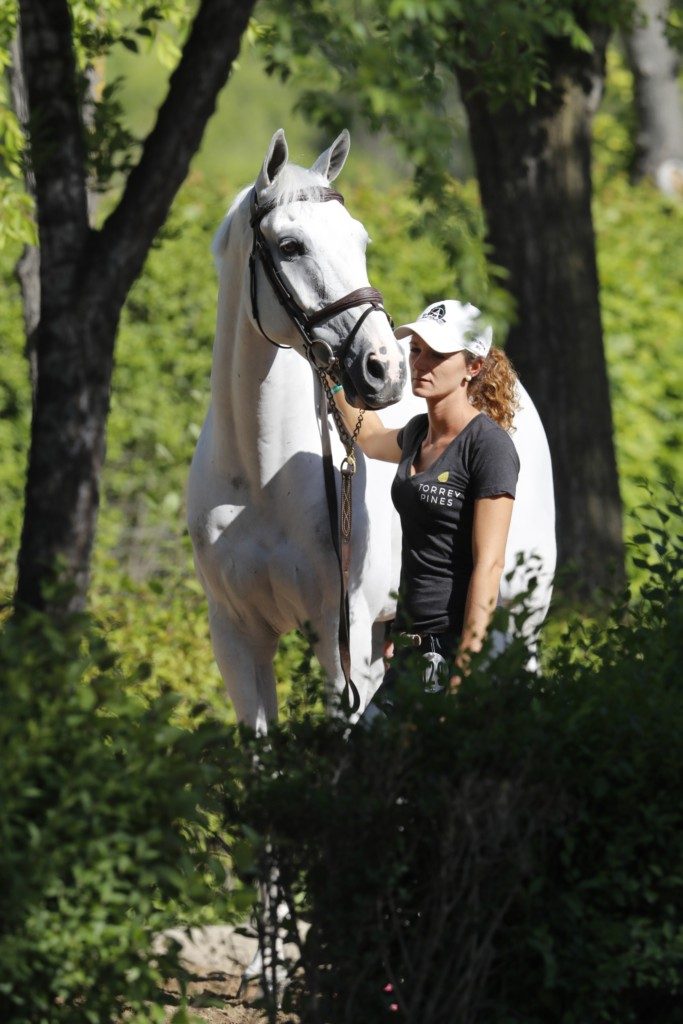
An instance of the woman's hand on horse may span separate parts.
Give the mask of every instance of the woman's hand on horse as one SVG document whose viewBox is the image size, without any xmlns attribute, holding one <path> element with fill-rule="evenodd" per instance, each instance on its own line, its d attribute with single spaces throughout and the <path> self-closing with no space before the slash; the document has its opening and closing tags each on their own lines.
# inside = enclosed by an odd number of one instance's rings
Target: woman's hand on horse
<svg viewBox="0 0 683 1024">
<path fill-rule="evenodd" d="M 364 413 L 362 425 L 357 438 L 358 445 L 367 457 L 391 463 L 400 463 L 402 451 L 398 444 L 398 430 L 385 427 L 377 413 L 367 410 Z M 343 390 L 334 392 L 333 398 L 342 416 L 345 426 L 351 435 L 354 431 L 358 415 L 358 411 L 347 402 Z"/>
</svg>

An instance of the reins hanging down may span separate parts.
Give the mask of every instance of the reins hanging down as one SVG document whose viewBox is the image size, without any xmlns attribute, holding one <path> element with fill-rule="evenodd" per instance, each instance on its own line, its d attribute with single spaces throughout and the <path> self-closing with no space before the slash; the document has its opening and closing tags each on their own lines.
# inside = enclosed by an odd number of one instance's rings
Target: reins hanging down
<svg viewBox="0 0 683 1024">
<path fill-rule="evenodd" d="M 331 535 L 340 570 L 340 600 L 338 642 L 340 661 L 345 681 L 344 696 L 350 712 L 355 713 L 360 707 L 360 694 L 351 676 L 349 587 L 351 563 L 352 513 L 352 481 L 356 471 L 355 444 L 362 425 L 364 411 L 360 410 L 353 434 L 349 434 L 333 398 L 331 390 L 324 373 L 318 370 L 318 376 L 327 401 L 327 408 L 331 412 L 346 454 L 341 464 L 341 507 L 337 510 L 337 496 L 331 450 L 328 433 L 323 433 L 323 468 Z"/>
<path fill-rule="evenodd" d="M 350 712 L 354 713 L 360 708 L 360 694 L 351 677 L 349 588 L 351 561 L 352 509 L 352 482 L 356 469 L 355 444 L 362 425 L 363 413 L 361 409 L 354 432 L 349 434 L 333 398 L 326 375 L 339 382 L 342 363 L 358 332 L 368 316 L 375 311 L 383 312 L 392 324 L 391 318 L 384 308 L 382 293 L 371 287 L 362 287 L 310 313 L 302 309 L 276 265 L 261 228 L 262 219 L 277 206 L 276 202 L 260 206 L 255 187 L 250 195 L 250 222 L 253 234 L 249 261 L 252 314 L 263 336 L 276 347 L 289 348 L 269 338 L 261 322 L 258 306 L 257 263 L 261 264 L 276 297 L 289 316 L 302 339 L 305 353 L 318 377 L 346 453 L 341 465 L 341 508 L 337 508 L 337 496 L 329 435 L 325 435 L 323 454 L 323 468 L 332 543 L 338 559 L 340 574 L 339 649 L 340 662 L 345 681 L 344 696 Z M 350 309 L 367 304 L 368 308 L 360 315 L 336 353 L 325 340 L 313 337 L 313 329 Z M 344 202 L 343 196 L 332 188 L 320 188 L 310 191 L 300 191 L 290 201 Z"/>
</svg>

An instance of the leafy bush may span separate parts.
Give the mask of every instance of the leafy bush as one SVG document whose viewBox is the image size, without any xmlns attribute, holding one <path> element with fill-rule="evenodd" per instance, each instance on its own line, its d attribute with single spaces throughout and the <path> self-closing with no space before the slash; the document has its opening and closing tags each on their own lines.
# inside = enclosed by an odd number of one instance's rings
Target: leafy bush
<svg viewBox="0 0 683 1024">
<path fill-rule="evenodd" d="M 10 1024 L 96 1024 L 121 1020 L 125 1008 L 131 1020 L 164 1020 L 163 1009 L 145 1005 L 151 999 L 158 1001 L 158 985 L 173 969 L 173 957 L 152 954 L 152 937 L 164 928 L 201 919 L 210 904 L 224 916 L 230 909 L 218 888 L 225 870 L 207 847 L 203 831 L 207 816 L 197 808 L 214 776 L 200 755 L 217 737 L 214 727 L 204 723 L 190 731 L 170 724 L 175 698 L 170 693 L 148 704 L 130 694 L 108 648 L 83 622 L 61 630 L 38 616 L 6 624 L 0 636 L 0 673 L 4 710 L 0 723 L 0 927 L 0 1018 Z"/>
<path fill-rule="evenodd" d="M 683 553 L 672 504 L 641 544 L 651 574 L 637 601 L 618 601 L 606 628 L 571 626 L 544 679 L 527 674 L 514 647 L 490 668 L 476 667 L 455 697 L 421 697 L 408 673 L 397 716 L 366 730 L 308 715 L 246 744 L 239 785 L 235 762 L 225 816 L 243 867 L 272 886 L 275 878 L 293 930 L 300 914 L 312 923 L 302 950 L 303 978 L 291 997 L 309 1024 L 385 1020 L 393 1002 L 398 1018 L 421 1024 L 486 1021 L 495 1024 L 679 1024 L 683 981 L 683 807 L 680 772 L 683 755 L 683 699 L 679 684 L 683 622 L 682 577 Z"/>
</svg>

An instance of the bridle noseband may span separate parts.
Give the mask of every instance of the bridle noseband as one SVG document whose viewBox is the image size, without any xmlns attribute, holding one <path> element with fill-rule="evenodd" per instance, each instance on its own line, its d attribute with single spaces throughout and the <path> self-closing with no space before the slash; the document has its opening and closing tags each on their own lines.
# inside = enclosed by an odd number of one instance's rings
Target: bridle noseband
<svg viewBox="0 0 683 1024">
<path fill-rule="evenodd" d="M 261 229 L 262 220 L 279 204 L 275 201 L 259 207 L 256 189 L 253 187 L 250 197 L 250 223 L 253 234 L 252 247 L 249 260 L 250 274 L 250 291 L 253 316 L 263 336 L 272 344 L 280 348 L 288 348 L 269 337 L 261 323 L 258 307 L 256 262 L 260 262 L 276 297 L 294 324 L 302 339 L 305 353 L 316 371 L 327 373 L 334 379 L 338 379 L 337 369 L 342 363 L 353 341 L 365 320 L 374 311 L 381 311 L 386 315 L 393 328 L 393 322 L 384 308 L 382 293 L 371 287 L 362 287 L 312 313 L 303 310 L 291 292 L 286 281 L 275 265 L 271 251 Z M 314 337 L 313 330 L 346 310 L 369 303 L 368 308 L 360 316 L 336 354 L 326 341 Z M 339 201 L 344 205 L 343 196 L 334 189 L 321 187 L 313 190 L 299 192 L 289 201 Z"/>
</svg>

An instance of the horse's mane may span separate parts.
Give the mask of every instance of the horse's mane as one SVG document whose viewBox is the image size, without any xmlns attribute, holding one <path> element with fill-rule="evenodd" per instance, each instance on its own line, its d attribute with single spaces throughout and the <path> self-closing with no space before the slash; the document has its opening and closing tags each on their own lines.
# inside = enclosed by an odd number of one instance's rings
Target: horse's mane
<svg viewBox="0 0 683 1024">
<path fill-rule="evenodd" d="M 211 247 L 211 251 L 216 269 L 219 270 L 221 262 L 227 246 L 229 234 L 234 216 L 238 208 L 251 190 L 251 185 L 240 191 L 230 207 L 226 215 L 219 226 L 214 236 Z"/>
</svg>

